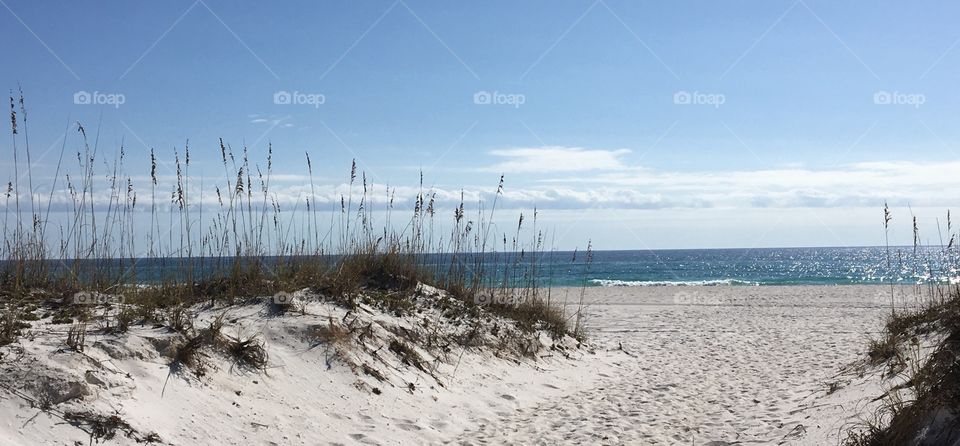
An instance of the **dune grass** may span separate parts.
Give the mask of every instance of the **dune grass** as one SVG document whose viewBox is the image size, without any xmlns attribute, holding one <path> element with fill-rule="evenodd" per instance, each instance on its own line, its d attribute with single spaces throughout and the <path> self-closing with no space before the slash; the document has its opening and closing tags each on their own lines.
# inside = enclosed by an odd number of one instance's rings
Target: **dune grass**
<svg viewBox="0 0 960 446">
<path fill-rule="evenodd" d="M 194 149 L 189 143 L 173 150 L 169 176 L 159 174 L 160 156 L 150 149 L 148 179 L 128 173 L 129 150 L 121 144 L 112 160 L 99 145 L 99 131 L 91 134 L 79 123 L 66 135 L 48 191 L 33 190 L 34 170 L 27 131 L 27 112 L 22 94 L 10 98 L 11 143 L 16 171 L 6 187 L 0 268 L 0 344 L 12 342 L 20 332 L 24 305 L 42 303 L 60 321 L 84 324 L 95 315 L 91 309 L 120 306 L 120 311 L 111 312 L 108 328 L 119 333 L 136 324 L 161 324 L 196 338 L 190 307 L 205 302 L 231 304 L 306 288 L 329 300 L 351 308 L 363 301 L 400 315 L 407 306 L 404 295 L 423 282 L 447 290 L 470 307 L 494 293 L 513 296 L 509 303 L 484 304 L 488 311 L 514 320 L 526 329 L 546 329 L 557 335 L 583 333 L 579 318 L 572 320 L 537 277 L 546 255 L 544 231 L 537 227 L 537 210 L 530 216 L 520 215 L 516 226 L 503 231 L 493 218 L 505 187 L 502 176 L 490 202 L 479 201 L 473 219 L 462 198 L 454 209 L 439 209 L 436 192 L 420 183 L 411 207 L 404 212 L 394 200 L 397 189 L 386 187 L 387 200 L 372 191 L 375 187 L 353 161 L 337 207 L 323 212 L 324 201 L 316 192 L 313 159 L 308 152 L 304 156 L 310 191 L 288 210 L 272 186 L 274 175 L 273 146 L 268 147 L 263 165 L 256 163 L 247 147 L 236 149 L 221 139 L 213 145 L 222 164 L 222 177 L 213 184 L 191 176 Z M 258 364 L 257 341 L 236 339 L 231 348 L 239 360 Z M 176 359 L 185 364 L 194 361 L 188 341 Z M 76 302 L 78 293 L 94 297 L 92 302 Z M 80 332 L 69 341 L 82 349 Z"/>
<path fill-rule="evenodd" d="M 901 375 L 906 380 L 890 390 L 871 421 L 855 427 L 848 434 L 845 444 L 849 446 L 878 446 L 916 444 L 920 445 L 951 444 L 960 440 L 960 430 L 955 426 L 960 419 L 960 283 L 945 284 L 930 283 L 919 287 L 925 298 L 914 308 L 898 309 L 891 304 L 891 314 L 887 317 L 882 336 L 870 341 L 867 352 L 870 365 L 886 367 L 886 376 Z M 955 235 L 948 211 L 946 231 L 949 240 L 941 244 L 941 253 L 955 260 Z M 914 250 L 919 246 L 918 221 L 913 217 Z M 921 346 L 924 342 L 931 344 L 932 352 L 928 355 L 921 354 Z M 890 220 L 889 211 L 885 208 L 885 228 Z"/>
<path fill-rule="evenodd" d="M 899 390 L 907 390 L 908 398 L 889 396 L 878 411 L 877 421 L 858 427 L 859 431 L 848 438 L 846 444 L 852 446 L 871 446 L 917 444 L 939 444 L 949 438 L 960 440 L 960 433 L 953 424 L 960 418 L 960 290 L 953 286 L 947 299 L 930 303 L 917 310 L 902 312 L 887 319 L 885 338 L 871 344 L 870 357 L 875 363 L 887 366 L 891 374 L 904 373 L 907 381 L 891 391 L 899 395 Z M 929 356 L 921 357 L 919 353 L 918 338 L 936 332 L 940 337 Z M 928 436 L 925 441 L 917 441 L 924 436 Z"/>
</svg>

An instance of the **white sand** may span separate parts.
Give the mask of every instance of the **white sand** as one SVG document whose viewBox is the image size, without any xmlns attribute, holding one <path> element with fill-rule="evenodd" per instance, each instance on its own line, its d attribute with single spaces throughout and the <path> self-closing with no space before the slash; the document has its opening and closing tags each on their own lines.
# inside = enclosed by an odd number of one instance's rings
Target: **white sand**
<svg viewBox="0 0 960 446">
<path fill-rule="evenodd" d="M 509 414 L 459 438 L 470 443 L 563 444 L 835 444 L 843 426 L 859 421 L 869 401 L 880 394 L 879 378 L 871 376 L 858 380 L 856 389 L 827 396 L 828 382 L 857 380 L 855 376 L 839 373 L 844 366 L 863 357 L 868 335 L 881 329 L 883 317 L 889 312 L 890 288 L 870 286 L 795 286 L 787 287 L 652 287 L 588 288 L 587 297 L 593 339 L 606 348 L 622 346 L 627 355 L 609 351 L 590 360 L 606 365 L 596 384 L 540 404 L 522 414 Z M 912 287 L 897 288 L 897 303 L 912 302 Z"/>
<path fill-rule="evenodd" d="M 0 373 L 22 391 L 46 374 L 65 385 L 78 384 L 87 395 L 54 406 L 59 410 L 95 410 L 104 414 L 116 413 L 142 433 L 154 431 L 168 444 L 687 444 L 836 444 L 840 429 L 869 409 L 867 402 L 882 391 L 876 378 L 839 373 L 844 366 L 863 357 L 868 334 L 877 332 L 889 307 L 890 288 L 867 286 L 807 287 L 664 287 L 588 288 L 587 320 L 595 352 L 575 350 L 569 359 L 548 350 L 536 361 L 513 362 L 483 350 L 436 360 L 435 378 L 389 358 L 379 366 L 388 376 L 386 384 L 355 374 L 342 364 L 327 367 L 328 349 L 310 347 L 296 332 L 304 326 L 343 316 L 343 311 L 326 304 L 310 304 L 310 316 L 268 318 L 260 308 L 238 308 L 225 331 L 261 332 L 268 342 L 270 367 L 267 375 L 239 372 L 222 363 L 205 378 L 171 376 L 166 362 L 150 344 L 164 337 L 163 329 L 137 328 L 121 343 L 108 336 L 89 337 L 87 355 L 103 363 L 61 349 L 65 325 L 52 328 L 41 323 L 16 345 L 4 347 Z M 0 436 L 4 445 L 87 443 L 89 435 L 34 407 L 6 388 L 0 388 Z M 404 324 L 394 317 L 370 315 L 382 328 Z M 577 300 L 579 289 L 555 290 L 554 299 Z M 829 382 L 840 382 L 845 388 L 827 396 Z M 909 288 L 897 289 L 898 300 L 906 299 Z M 133 443 L 119 435 L 111 444 Z M 383 394 L 372 394 L 375 385 Z"/>
</svg>

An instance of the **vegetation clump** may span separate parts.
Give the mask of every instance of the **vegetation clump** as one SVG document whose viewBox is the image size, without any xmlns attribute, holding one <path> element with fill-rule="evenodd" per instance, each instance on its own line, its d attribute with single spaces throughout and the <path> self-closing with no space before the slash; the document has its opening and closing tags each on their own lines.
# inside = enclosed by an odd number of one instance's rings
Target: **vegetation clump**
<svg viewBox="0 0 960 446">
<path fill-rule="evenodd" d="M 10 99 L 10 119 L 17 180 L 7 183 L 3 240 L 0 250 L 0 288 L 4 296 L 23 295 L 39 290 L 63 296 L 63 307 L 54 317 L 56 323 L 76 323 L 87 316 L 74 314 L 77 310 L 76 294 L 123 297 L 123 301 L 93 302 L 97 308 L 114 308 L 123 303 L 122 311 L 106 311 L 114 320 L 107 325 L 113 333 L 122 333 L 135 323 L 165 324 L 181 334 L 191 331 L 191 306 L 216 301 L 231 303 L 305 287 L 350 309 L 363 302 L 395 315 L 407 314 L 414 306 L 408 301 L 419 283 L 431 284 L 449 291 L 469 307 L 477 305 L 479 294 L 496 292 L 524 296 L 513 305 L 486 305 L 488 311 L 512 319 L 526 329 L 545 329 L 557 335 L 574 331 L 560 306 L 541 297 L 545 234 L 537 226 L 537 211 L 530 220 L 521 214 L 513 231 L 501 231 L 493 217 L 505 186 L 502 176 L 490 203 L 479 200 L 476 218 L 469 218 L 464 199 L 452 207 L 452 222 L 438 218 L 442 209 L 435 190 L 424 187 L 422 178 L 411 202 L 397 197 L 397 189 L 374 184 L 352 162 L 349 179 L 335 198 L 319 193 L 313 179 L 313 159 L 305 154 L 310 191 L 294 209 L 285 209 L 274 189 L 273 147 L 267 147 L 265 165 L 255 164 L 247 147 L 236 150 L 221 139 L 215 146 L 224 170 L 220 181 L 201 183 L 191 175 L 194 148 L 187 144 L 173 151 L 172 163 L 163 163 L 152 149 L 149 154 L 149 181 L 140 185 L 128 171 L 128 149 L 122 145 L 113 161 L 99 160 L 102 150 L 90 144 L 85 126 L 77 125 L 76 157 L 71 158 L 65 142 L 49 193 L 30 193 L 28 186 L 32 182 L 33 166 L 21 163 L 32 156 L 24 122 L 27 112 L 22 93 Z M 17 312 L 7 308 L 0 323 L 0 343 L 11 342 L 18 334 Z M 413 210 L 409 217 L 398 221 L 394 215 L 404 203 Z M 521 241 L 529 233 L 530 243 Z"/>
<path fill-rule="evenodd" d="M 899 370 L 908 372 L 907 381 L 899 387 L 912 391 L 913 397 L 908 401 L 894 400 L 880 408 L 888 421 L 884 424 L 870 425 L 865 431 L 852 434 L 846 444 L 853 446 L 872 446 L 914 444 L 923 445 L 953 444 L 960 439 L 960 431 L 956 427 L 960 421 L 960 293 L 954 288 L 950 297 L 943 301 L 930 304 L 921 309 L 892 316 L 886 325 L 888 336 L 880 349 L 871 349 L 871 357 L 883 352 L 885 358 L 878 356 L 880 363 L 896 363 Z M 909 341 L 912 337 L 933 332 L 939 333 L 942 337 L 933 347 L 932 353 L 926 359 L 914 357 L 914 366 L 907 369 L 904 350 L 917 343 Z M 918 365 L 917 360 L 926 361 Z"/>
</svg>

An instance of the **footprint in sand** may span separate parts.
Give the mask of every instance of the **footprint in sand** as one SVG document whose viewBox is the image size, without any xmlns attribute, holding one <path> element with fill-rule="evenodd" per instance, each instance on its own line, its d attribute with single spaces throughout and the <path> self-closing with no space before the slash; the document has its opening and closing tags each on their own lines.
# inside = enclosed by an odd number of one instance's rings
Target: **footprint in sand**
<svg viewBox="0 0 960 446">
<path fill-rule="evenodd" d="M 405 430 L 406 431 L 418 431 L 422 430 L 422 428 L 414 424 L 408 423 L 398 423 L 397 426 L 401 429 Z"/>
</svg>

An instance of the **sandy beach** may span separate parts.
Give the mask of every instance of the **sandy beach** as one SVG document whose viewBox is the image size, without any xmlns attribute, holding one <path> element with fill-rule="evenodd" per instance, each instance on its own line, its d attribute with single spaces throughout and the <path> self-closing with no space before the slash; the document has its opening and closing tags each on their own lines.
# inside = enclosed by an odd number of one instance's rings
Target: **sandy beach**
<svg viewBox="0 0 960 446">
<path fill-rule="evenodd" d="M 594 360 L 606 366 L 596 382 L 556 399 L 539 403 L 519 417 L 512 414 L 463 435 L 459 440 L 481 444 L 508 437 L 513 443 L 696 444 L 820 444 L 842 420 L 825 418 L 812 409 L 823 402 L 829 383 L 835 380 L 844 366 L 861 358 L 869 335 L 879 330 L 889 304 L 889 287 L 855 286 L 716 287 L 628 287 L 590 288 L 586 290 L 592 339 L 603 348 Z"/>
<path fill-rule="evenodd" d="M 673 445 L 960 446 L 960 191 L 956 81 L 960 60 L 956 23 L 960 2 L 639 2 L 622 0 L 449 2 L 414 0 L 315 2 L 224 1 L 55 3 L 0 0 L 5 97 L 0 242 L 0 446 L 169 445 L 183 446 L 512 445 Z"/>
<path fill-rule="evenodd" d="M 155 432 L 168 444 L 210 444 L 221 441 L 248 444 L 767 444 L 835 444 L 844 426 L 862 419 L 864 407 L 879 388 L 879 381 L 851 372 L 847 366 L 863 357 L 868 337 L 879 330 L 889 308 L 890 288 L 879 286 L 799 286 L 777 287 L 716 286 L 708 287 L 593 287 L 585 290 L 591 348 L 583 347 L 568 355 L 546 353 L 536 361 L 511 361 L 482 352 L 469 352 L 438 367 L 433 384 L 420 371 L 398 364 L 376 395 L 364 390 L 347 368 L 329 364 L 325 350 L 305 348 L 292 332 L 314 321 L 307 317 L 263 318 L 258 309 L 242 307 L 233 311 L 234 323 L 264 333 L 272 362 L 265 375 L 238 373 L 225 366 L 202 379 L 171 377 L 161 358 L 136 352 L 146 350 L 130 339 L 152 339 L 148 329 L 132 330 L 125 344 L 95 339 L 85 355 L 110 364 L 99 370 L 83 372 L 88 365 L 58 348 L 60 336 L 39 331 L 23 342 L 22 360 L 11 366 L 21 371 L 79 370 L 85 396 L 62 405 L 113 409 L 135 428 Z M 3 415 L 0 435 L 12 444 L 62 444 L 55 441 L 86 441 L 84 433 L 6 393 L 0 402 Z M 579 301 L 579 288 L 554 289 L 552 298 Z M 909 301 L 912 287 L 897 288 L 898 301 Z M 415 389 L 395 383 L 417 382 Z M 109 351 L 130 348 L 129 354 Z"/>
<path fill-rule="evenodd" d="M 847 382 L 840 370 L 863 357 L 868 337 L 879 330 L 889 309 L 890 287 L 875 286 L 713 287 L 638 287 L 590 288 L 586 290 L 593 340 L 605 350 L 589 360 L 605 364 L 597 382 L 556 399 L 535 404 L 523 416 L 509 415 L 459 437 L 464 443 L 495 443 L 506 438 L 517 444 L 592 443 L 619 444 L 836 444 L 839 429 L 846 423 L 858 421 L 859 389 L 845 401 L 847 407 L 822 408 L 837 397 L 826 395 L 830 382 Z M 898 302 L 910 301 L 913 287 L 897 288 Z"/>
</svg>

